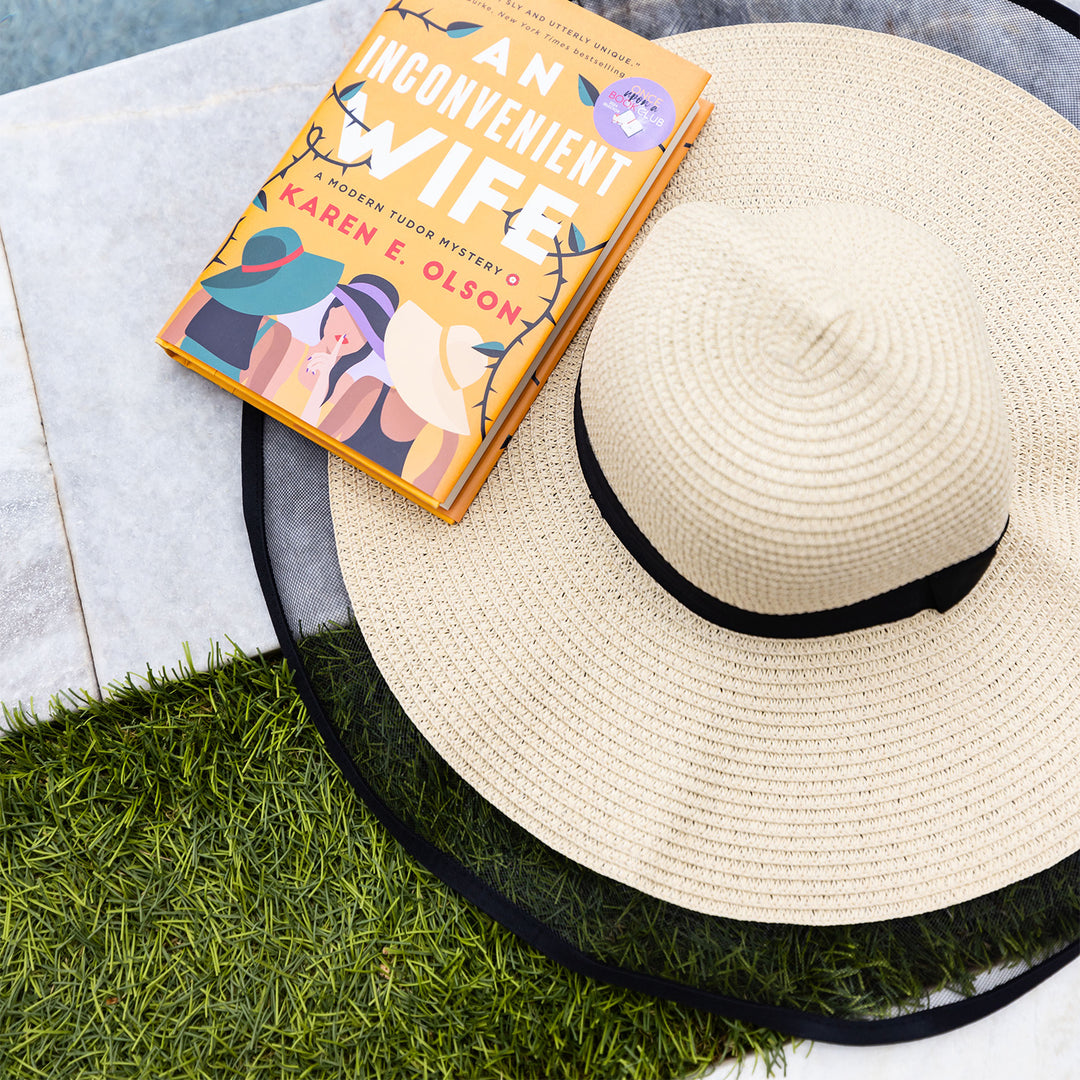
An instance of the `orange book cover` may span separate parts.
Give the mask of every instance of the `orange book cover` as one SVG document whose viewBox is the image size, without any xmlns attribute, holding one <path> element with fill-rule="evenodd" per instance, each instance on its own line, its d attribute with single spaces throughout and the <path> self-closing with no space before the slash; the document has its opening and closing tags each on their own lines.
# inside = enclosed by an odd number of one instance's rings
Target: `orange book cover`
<svg viewBox="0 0 1080 1080">
<path fill-rule="evenodd" d="M 383 14 L 157 337 L 172 357 L 312 439 L 447 521 L 459 520 L 708 113 L 699 98 L 709 75 L 663 48 L 565 0 L 435 0 L 422 6 L 396 0 Z"/>
</svg>

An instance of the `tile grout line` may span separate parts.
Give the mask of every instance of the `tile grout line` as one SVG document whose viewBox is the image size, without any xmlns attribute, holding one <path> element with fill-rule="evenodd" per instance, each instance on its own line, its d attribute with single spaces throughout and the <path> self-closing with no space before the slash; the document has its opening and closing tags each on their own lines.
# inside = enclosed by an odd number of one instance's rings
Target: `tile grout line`
<svg viewBox="0 0 1080 1080">
<path fill-rule="evenodd" d="M 0 253 L 10 284 L 18 327 L 23 344 L 23 350 L 30 380 L 47 460 L 50 470 L 55 501 L 60 520 L 60 525 L 85 642 L 89 657 L 95 697 L 101 698 L 101 687 L 93 648 L 89 633 L 75 566 L 67 524 L 58 484 L 56 470 L 52 462 L 47 433 L 25 333 L 17 291 L 3 235 L 4 230 L 0 227 Z M 58 688 L 58 692 L 76 688 Z"/>
</svg>

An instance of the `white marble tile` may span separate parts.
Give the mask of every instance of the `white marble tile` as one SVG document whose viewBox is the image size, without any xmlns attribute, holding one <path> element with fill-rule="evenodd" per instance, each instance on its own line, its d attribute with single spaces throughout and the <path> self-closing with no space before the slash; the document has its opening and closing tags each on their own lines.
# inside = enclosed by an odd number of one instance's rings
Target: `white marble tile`
<svg viewBox="0 0 1080 1080">
<path fill-rule="evenodd" d="M 189 641 L 197 659 L 207 654 L 210 641 L 232 640 L 248 651 L 277 645 L 256 579 L 241 515 L 238 401 L 166 357 L 153 337 L 338 73 L 374 18 L 375 3 L 326 2 L 7 95 L 0 102 L 0 218 L 96 668 L 102 687 L 132 671 L 175 667 Z M 37 642 L 63 688 L 78 670 L 61 643 Z"/>
<path fill-rule="evenodd" d="M 787 1052 L 786 1071 L 772 1074 L 785 1080 L 997 1080 L 1080 1080 L 1080 961 L 1074 961 L 1017 1000 L 985 1018 L 946 1034 L 911 1042 L 875 1047 L 854 1047 L 807 1042 Z M 767 1073 L 763 1060 L 746 1061 L 738 1080 L 765 1080 Z M 720 1080 L 733 1075 L 730 1065 L 722 1064 L 709 1072 L 707 1080 Z"/>
<path fill-rule="evenodd" d="M 96 690 L 95 678 L 39 413 L 6 262 L 0 246 L 0 426 L 0 702 L 10 707 L 20 704 L 44 717 L 51 696 L 63 688 Z M 0 731 L 6 725 L 0 714 Z"/>
</svg>

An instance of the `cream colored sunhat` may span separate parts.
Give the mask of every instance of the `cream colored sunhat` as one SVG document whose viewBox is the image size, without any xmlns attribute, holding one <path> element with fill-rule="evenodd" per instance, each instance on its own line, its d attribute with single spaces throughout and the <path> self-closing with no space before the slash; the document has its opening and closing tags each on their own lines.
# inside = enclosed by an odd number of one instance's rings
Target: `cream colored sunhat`
<svg viewBox="0 0 1080 1080">
<path fill-rule="evenodd" d="M 463 390 L 483 376 L 488 362 L 474 347 L 482 342 L 482 336 L 476 328 L 461 323 L 445 328 L 412 301 L 406 301 L 398 307 L 389 323 L 385 337 L 385 357 L 392 382 L 409 408 L 426 421 L 451 432 L 468 435 L 470 428 Z"/>
<path fill-rule="evenodd" d="M 342 570 L 359 624 L 383 675 L 422 734 L 481 795 L 548 845 L 599 873 L 691 910 L 767 922 L 839 924 L 916 914 L 975 897 L 1049 867 L 1080 848 L 1080 177 L 1080 133 L 1046 106 L 972 63 L 907 40 L 840 27 L 775 23 L 696 32 L 666 43 L 710 70 L 714 113 L 623 264 L 623 270 L 564 357 L 462 524 L 447 528 L 332 458 L 331 503 Z M 913 580 L 922 610 L 896 618 L 872 598 L 902 596 Z M 715 621 L 751 617 L 752 632 Z M 590 446 L 600 477 L 586 482 Z M 580 371 L 580 440 L 573 418 Z"/>
</svg>

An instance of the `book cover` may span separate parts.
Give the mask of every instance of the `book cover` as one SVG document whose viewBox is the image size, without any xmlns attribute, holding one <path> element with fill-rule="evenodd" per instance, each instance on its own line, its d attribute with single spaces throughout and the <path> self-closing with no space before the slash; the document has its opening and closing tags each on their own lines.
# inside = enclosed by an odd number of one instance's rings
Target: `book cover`
<svg viewBox="0 0 1080 1080">
<path fill-rule="evenodd" d="M 458 521 L 708 113 L 699 98 L 709 75 L 691 63 L 565 0 L 433 0 L 422 5 L 396 0 L 384 12 L 158 336 L 167 353 L 449 521 Z"/>
</svg>

